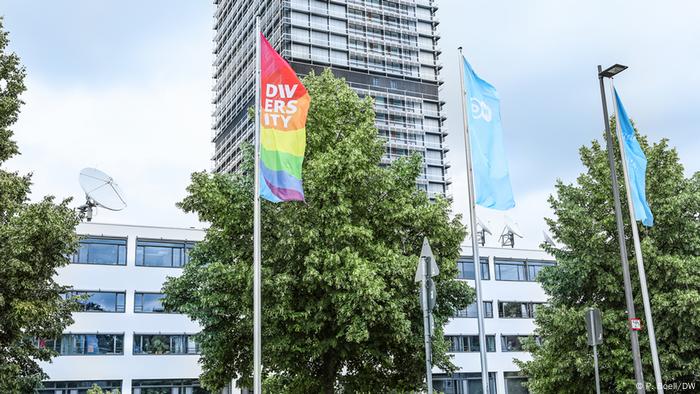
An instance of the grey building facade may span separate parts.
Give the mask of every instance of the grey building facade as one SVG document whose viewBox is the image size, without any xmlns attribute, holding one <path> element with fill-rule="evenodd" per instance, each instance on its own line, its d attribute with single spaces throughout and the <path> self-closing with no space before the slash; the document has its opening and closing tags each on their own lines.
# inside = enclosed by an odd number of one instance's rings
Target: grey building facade
<svg viewBox="0 0 700 394">
<path fill-rule="evenodd" d="M 415 153 L 424 156 L 423 174 L 417 179 L 417 186 L 432 195 L 445 194 L 449 183 L 447 175 L 445 119 L 439 95 L 441 86 L 436 11 L 435 0 L 348 0 L 344 1 L 298 0 L 216 0 L 214 51 L 214 108 L 213 124 L 215 149 L 214 160 L 215 172 L 236 172 L 242 161 L 241 143 L 253 140 L 253 122 L 248 119 L 247 110 L 254 102 L 255 16 L 260 10 L 263 34 L 300 75 L 304 75 L 313 70 L 319 71 L 330 66 L 336 76 L 343 77 L 360 96 L 371 96 L 375 99 L 376 125 L 387 147 L 381 163 L 387 164 L 400 157 Z"/>
</svg>

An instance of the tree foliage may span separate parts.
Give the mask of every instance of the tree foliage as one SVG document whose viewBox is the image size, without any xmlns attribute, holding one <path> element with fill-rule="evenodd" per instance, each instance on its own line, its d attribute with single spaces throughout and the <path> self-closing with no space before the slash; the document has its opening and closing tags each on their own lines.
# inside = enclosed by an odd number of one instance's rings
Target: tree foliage
<svg viewBox="0 0 700 394">
<path fill-rule="evenodd" d="M 52 280 L 57 268 L 68 263 L 66 255 L 74 251 L 77 241 L 74 229 L 77 223 L 77 217 L 67 205 L 67 201 L 56 204 L 51 196 L 37 203 L 28 203 L 31 182 L 30 175 L 20 175 L 0 168 L 0 393 L 29 393 L 45 377 L 35 360 L 49 361 L 54 352 L 48 349 L 39 349 L 34 342 L 34 338 L 51 338 L 59 336 L 66 325 L 72 322 L 70 313 L 74 303 L 59 298 L 64 289 Z M 20 96 L 25 89 L 24 81 L 25 71 L 15 53 L 7 53 L 8 37 L 0 20 L 0 79 L 5 81 L 0 88 L 0 166 L 10 158 L 19 153 L 17 145 L 11 138 L 13 134 L 10 127 L 17 119 L 22 103 Z"/>
<path fill-rule="evenodd" d="M 384 146 L 378 137 L 371 98 L 362 98 L 328 70 L 319 75 L 310 74 L 303 81 L 312 98 L 307 125 L 307 147 L 303 170 L 306 201 L 302 203 L 262 203 L 263 364 L 267 387 L 276 392 L 381 392 L 416 389 L 424 383 L 424 361 L 422 315 L 414 276 L 423 237 L 428 235 L 442 273 L 436 279 L 438 295 L 434 364 L 449 371 L 454 368 L 446 355 L 447 346 L 442 337 L 442 326 L 457 308 L 466 307 L 472 300 L 472 291 L 466 284 L 453 280 L 465 230 L 458 218 L 450 219 L 450 203 L 440 197 L 432 204 L 424 193 L 414 185 L 422 164 L 420 157 L 399 160 L 384 168 L 379 165 Z M 234 378 L 250 388 L 252 368 L 252 250 L 253 174 L 249 148 L 245 171 L 235 174 L 193 173 L 187 196 L 180 205 L 186 212 L 196 212 L 202 220 L 211 223 L 204 241 L 196 246 L 181 278 L 171 278 L 164 286 L 166 306 L 189 315 L 204 327 L 199 337 L 202 351 L 203 384 L 215 390 Z"/>
<path fill-rule="evenodd" d="M 551 232 L 565 247 L 558 249 L 546 246 L 559 262 L 558 266 L 546 269 L 539 278 L 546 292 L 551 298 L 549 306 L 541 308 L 536 318 L 537 332 L 545 339 L 542 347 L 532 347 L 534 360 L 519 364 L 529 377 L 529 389 L 535 393 L 585 393 L 594 391 L 594 375 L 592 351 L 585 340 L 584 310 L 589 307 L 598 307 L 602 313 L 605 340 L 599 348 L 601 391 L 612 393 L 634 393 L 634 376 L 612 192 L 606 149 L 594 140 L 592 146 L 580 148 L 580 156 L 586 170 L 578 178 L 575 184 L 556 183 L 556 194 L 549 199 L 555 218 L 547 220 Z M 650 228 L 640 227 L 641 242 L 664 382 L 700 383 L 700 289 L 700 174 L 685 178 L 677 153 L 665 140 L 650 145 L 644 136 L 637 136 L 648 160 L 647 179 L 647 198 L 655 218 L 655 225 Z M 626 240 L 637 316 L 645 322 L 625 194 L 624 186 L 621 191 Z M 654 381 L 647 330 L 643 329 L 639 334 L 645 382 L 651 390 Z M 619 152 L 616 148 L 618 178 L 623 187 Z"/>
<path fill-rule="evenodd" d="M 92 387 L 87 390 L 86 394 L 120 394 L 120 390 L 119 389 L 107 390 L 106 391 L 96 384 L 93 384 Z"/>
</svg>

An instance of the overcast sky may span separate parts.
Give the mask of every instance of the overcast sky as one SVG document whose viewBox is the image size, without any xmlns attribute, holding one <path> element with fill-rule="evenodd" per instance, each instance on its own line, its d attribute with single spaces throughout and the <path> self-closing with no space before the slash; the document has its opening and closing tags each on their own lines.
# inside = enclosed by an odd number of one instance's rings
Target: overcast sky
<svg viewBox="0 0 700 394">
<path fill-rule="evenodd" d="M 5 16 L 5 28 L 10 31 L 11 49 L 19 54 L 28 71 L 26 103 L 14 128 L 22 155 L 9 163 L 10 169 L 34 173 L 33 199 L 47 194 L 84 200 L 77 178 L 81 167 L 97 167 L 113 175 L 125 192 L 129 206 L 122 212 L 99 211 L 95 220 L 102 222 L 178 226 L 199 226 L 195 216 L 181 214 L 173 205 L 184 196 L 190 172 L 211 169 L 211 94 L 213 5 L 208 1 L 78 1 L 0 0 L 0 14 Z M 452 190 L 457 213 L 467 211 L 456 47 L 460 46 L 477 73 L 499 89 L 502 101 L 502 120 L 517 207 L 507 214 L 520 224 L 525 239 L 516 241 L 518 246 L 535 247 L 542 241 L 543 217 L 550 214 L 546 200 L 557 178 L 572 182 L 581 170 L 577 148 L 601 136 L 603 126 L 595 65 L 625 64 L 631 67 L 616 79 L 616 85 L 630 115 L 652 142 L 667 137 L 678 150 L 687 174 L 700 170 L 700 140 L 697 126 L 700 122 L 700 3 L 688 1 L 622 1 L 608 0 L 490 1 L 438 0 L 443 68 L 443 98 L 447 103 Z M 479 208 L 479 215 L 499 235 L 504 221 L 503 213 Z"/>
</svg>

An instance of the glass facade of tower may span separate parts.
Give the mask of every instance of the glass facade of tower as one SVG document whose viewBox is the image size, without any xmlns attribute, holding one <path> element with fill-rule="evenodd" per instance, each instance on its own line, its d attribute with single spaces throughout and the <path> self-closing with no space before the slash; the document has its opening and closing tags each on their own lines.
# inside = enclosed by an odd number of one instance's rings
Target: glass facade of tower
<svg viewBox="0 0 700 394">
<path fill-rule="evenodd" d="M 399 157 L 417 153 L 424 158 L 423 174 L 417 179 L 417 186 L 432 195 L 445 194 L 448 186 L 444 118 L 439 93 L 440 87 L 436 9 L 432 0 L 358 0 L 336 1 L 306 0 L 270 0 L 264 1 L 218 0 L 216 10 L 214 113 L 215 170 L 222 172 L 235 171 L 242 161 L 241 142 L 253 140 L 253 122 L 248 119 L 247 108 L 254 104 L 254 17 L 259 9 L 263 11 L 261 16 L 263 33 L 300 75 L 330 67 L 336 76 L 343 77 L 360 96 L 370 95 L 375 100 L 376 122 L 380 137 L 385 140 L 386 148 L 382 163 L 387 164 Z"/>
</svg>

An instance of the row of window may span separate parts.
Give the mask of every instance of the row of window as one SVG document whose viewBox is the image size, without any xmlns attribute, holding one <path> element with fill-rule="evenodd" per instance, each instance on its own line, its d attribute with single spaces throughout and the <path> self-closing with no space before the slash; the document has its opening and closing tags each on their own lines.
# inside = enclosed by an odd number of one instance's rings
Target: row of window
<svg viewBox="0 0 700 394">
<path fill-rule="evenodd" d="M 60 355 L 124 355 L 124 334 L 63 334 L 60 339 L 37 340 L 38 347 L 52 349 Z M 199 354 L 199 346 L 192 335 L 182 334 L 173 335 L 163 334 L 134 334 L 133 349 L 133 355 L 160 355 Z"/>
<path fill-rule="evenodd" d="M 74 299 L 80 304 L 82 312 L 125 312 L 125 292 L 89 291 L 71 291 L 63 295 L 67 299 Z M 168 312 L 163 305 L 162 301 L 165 295 L 161 293 L 152 293 L 136 292 L 134 296 L 134 312 L 143 313 L 166 313 Z"/>
<path fill-rule="evenodd" d="M 444 394 L 482 394 L 483 391 L 480 373 L 455 373 L 450 375 L 442 374 L 433 374 L 433 389 Z M 508 371 L 503 373 L 505 390 L 506 394 L 526 394 L 529 392 L 524 385 L 527 379 L 521 372 L 513 371 Z M 496 372 L 489 372 L 489 388 L 490 394 L 496 394 Z"/>
<path fill-rule="evenodd" d="M 132 394 L 206 394 L 210 392 L 200 387 L 200 382 L 196 379 L 140 379 L 131 381 L 132 387 Z M 91 380 L 89 381 L 52 381 L 42 382 L 42 388 L 36 391 L 37 394 L 86 394 L 90 388 L 96 385 L 104 391 L 122 390 L 122 380 Z"/>
<path fill-rule="evenodd" d="M 188 241 L 171 241 L 136 239 L 136 266 L 183 267 L 189 260 L 189 253 L 196 243 Z M 87 237 L 80 240 L 78 251 L 70 256 L 71 263 L 90 264 L 121 265 L 126 265 L 127 245 L 127 238 L 120 238 Z"/>
<path fill-rule="evenodd" d="M 544 303 L 539 302 L 498 301 L 498 318 L 514 318 L 535 319 L 537 307 Z M 457 310 L 454 317 L 457 318 L 478 318 L 478 310 L 475 303 L 471 303 L 466 309 Z M 493 318 L 493 301 L 483 301 L 484 317 L 487 318 Z"/>
<path fill-rule="evenodd" d="M 556 263 L 547 261 L 527 260 L 515 260 L 495 259 L 494 264 L 495 279 L 501 281 L 536 281 L 539 273 L 543 268 L 556 265 Z M 474 263 L 472 258 L 463 257 L 458 260 L 458 279 L 475 279 L 475 272 Z M 490 280 L 489 262 L 487 258 L 481 258 L 480 264 L 481 270 L 481 280 Z"/>
<path fill-rule="evenodd" d="M 446 335 L 445 338 L 449 343 L 448 352 L 480 352 L 480 341 L 478 335 Z M 527 338 L 534 338 L 537 345 L 541 342 L 540 338 L 536 336 L 508 335 L 501 335 L 501 352 L 513 352 L 524 351 L 523 344 Z M 496 335 L 486 335 L 487 352 L 496 352 Z"/>
</svg>

